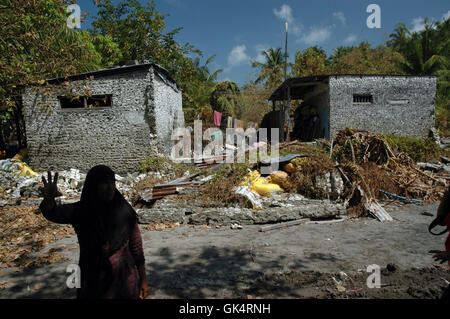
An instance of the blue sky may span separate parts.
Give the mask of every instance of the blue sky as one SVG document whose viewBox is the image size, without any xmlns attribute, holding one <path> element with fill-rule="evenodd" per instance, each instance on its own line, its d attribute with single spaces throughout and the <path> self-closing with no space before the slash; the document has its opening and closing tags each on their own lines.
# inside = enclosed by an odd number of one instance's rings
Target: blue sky
<svg viewBox="0 0 450 319">
<path fill-rule="evenodd" d="M 204 60 L 215 53 L 217 57 L 211 65 L 212 70 L 220 68 L 225 71 L 219 75 L 219 80 L 230 80 L 242 85 L 255 78 L 256 69 L 252 68 L 249 59 L 261 60 L 261 51 L 271 47 L 284 47 L 285 32 L 284 28 L 285 20 L 289 22 L 288 51 L 292 61 L 296 50 L 302 50 L 314 45 L 322 46 L 330 55 L 334 48 L 343 45 L 356 45 L 362 41 L 369 41 L 373 46 L 384 44 L 398 22 L 403 22 L 412 30 L 420 30 L 423 26 L 423 19 L 426 17 L 439 20 L 450 15 L 450 2 L 446 0 L 431 0 L 427 1 L 413 0 L 330 0 L 225 0 L 155 0 L 157 12 L 170 15 L 165 19 L 167 29 L 171 30 L 177 27 L 184 27 L 175 39 L 182 44 L 188 42 L 204 53 Z M 381 28 L 367 28 L 366 21 L 371 13 L 365 12 L 369 4 L 378 4 L 381 10 Z M 82 11 L 88 11 L 91 17 L 96 15 L 96 9 L 91 0 L 78 1 Z M 90 18 L 87 22 L 81 29 L 89 28 Z M 113 3 L 121 2 L 117 0 Z"/>
</svg>

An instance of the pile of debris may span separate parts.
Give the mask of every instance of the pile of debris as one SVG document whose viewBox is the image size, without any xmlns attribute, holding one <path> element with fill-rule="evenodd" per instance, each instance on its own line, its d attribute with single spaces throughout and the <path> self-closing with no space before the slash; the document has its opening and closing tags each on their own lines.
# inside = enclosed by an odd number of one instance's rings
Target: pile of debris
<svg viewBox="0 0 450 319">
<path fill-rule="evenodd" d="M 31 204 L 35 205 L 39 203 L 41 195 L 42 181 L 42 176 L 47 177 L 47 172 L 42 172 L 38 173 L 33 171 L 24 163 L 15 159 L 0 160 L 0 206 L 19 204 L 25 201 Z M 77 169 L 72 168 L 68 170 L 59 171 L 58 188 L 63 195 L 58 200 L 64 203 L 66 201 L 71 202 L 80 198 L 82 189 L 86 175 Z M 128 201 L 133 202 L 137 195 L 134 186 L 149 174 L 140 174 L 136 172 L 125 177 L 115 174 L 116 186 Z M 23 174 L 25 168 L 27 173 Z"/>
<path fill-rule="evenodd" d="M 432 201 L 439 200 L 445 191 L 447 185 L 447 181 L 450 176 L 450 167 L 447 167 L 448 160 L 443 156 L 443 163 L 415 163 L 406 153 L 400 152 L 396 152 L 381 135 L 365 131 L 347 130 L 340 131 L 330 146 L 334 159 L 339 162 L 345 172 L 354 177 L 353 182 L 363 187 L 366 192 L 370 193 L 375 197 L 379 197 L 390 190 L 384 189 L 379 189 L 386 186 L 377 184 L 365 179 L 362 172 L 366 172 L 372 168 L 376 169 L 374 164 L 379 168 L 376 175 L 383 174 L 386 178 L 384 183 L 388 182 L 393 191 L 397 191 L 397 195 L 403 196 L 407 198 L 412 198 L 419 199 L 426 203 Z"/>
<path fill-rule="evenodd" d="M 255 222 L 272 219 L 260 217 L 274 207 L 282 207 L 290 195 L 299 195 L 303 199 L 295 203 L 305 208 L 312 202 L 321 211 L 331 203 L 343 206 L 349 215 L 364 216 L 371 215 L 381 221 L 392 220 L 378 201 L 384 199 L 399 199 L 417 203 L 426 203 L 441 199 L 450 178 L 450 160 L 445 157 L 429 163 L 416 163 L 405 153 L 397 151 L 380 135 L 365 131 L 347 129 L 339 132 L 334 140 L 317 140 L 311 144 L 296 141 L 278 144 L 279 157 L 261 159 L 256 163 L 235 163 L 231 164 L 206 161 L 182 165 L 159 158 L 149 158 L 143 173 L 128 173 L 126 177 L 116 175 L 116 187 L 135 208 L 149 211 L 159 216 L 156 210 L 160 205 L 163 212 L 166 206 L 172 209 L 176 206 L 183 210 L 182 217 L 167 222 L 180 222 L 190 211 L 213 211 L 217 208 L 243 210 Z M 47 173 L 35 173 L 24 163 L 17 159 L 0 160 L 0 207 L 21 198 L 40 198 L 41 177 Z M 59 172 L 58 186 L 63 195 L 60 202 L 79 200 L 86 175 L 75 169 Z M 173 203 L 167 206 L 159 204 L 168 202 Z M 230 154 L 223 154 L 222 160 Z M 308 213 L 300 212 L 301 217 Z M 342 214 L 340 207 L 338 215 Z M 228 215 L 236 213 L 229 211 Z"/>
<path fill-rule="evenodd" d="M 447 159 L 443 157 L 443 163 L 415 163 L 406 153 L 395 151 L 387 141 L 381 135 L 361 130 L 353 130 L 347 129 L 339 132 L 334 140 L 330 142 L 321 140 L 322 145 L 329 149 L 330 153 L 345 182 L 346 188 L 344 195 L 347 205 L 356 209 L 352 209 L 357 214 L 370 208 L 374 209 L 384 215 L 377 202 L 380 199 L 400 199 L 417 203 L 427 203 L 441 199 L 447 187 L 450 168 Z"/>
</svg>

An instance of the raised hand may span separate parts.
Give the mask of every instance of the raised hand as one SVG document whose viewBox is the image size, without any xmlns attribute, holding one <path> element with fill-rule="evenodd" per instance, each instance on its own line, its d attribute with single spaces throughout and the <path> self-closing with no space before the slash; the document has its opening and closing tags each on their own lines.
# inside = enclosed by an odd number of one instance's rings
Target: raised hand
<svg viewBox="0 0 450 319">
<path fill-rule="evenodd" d="M 433 257 L 435 260 L 436 261 L 441 263 L 442 264 L 445 262 L 450 260 L 450 252 L 448 251 L 430 250 L 429 253 L 434 254 Z"/>
<path fill-rule="evenodd" d="M 52 181 L 52 176 L 50 171 L 48 171 L 48 181 L 46 180 L 44 176 L 42 176 L 42 181 L 44 185 L 42 191 L 42 196 L 46 199 L 52 199 L 57 197 L 62 196 L 62 193 L 58 191 L 57 184 L 58 176 L 58 172 L 55 173 L 53 180 Z"/>
</svg>

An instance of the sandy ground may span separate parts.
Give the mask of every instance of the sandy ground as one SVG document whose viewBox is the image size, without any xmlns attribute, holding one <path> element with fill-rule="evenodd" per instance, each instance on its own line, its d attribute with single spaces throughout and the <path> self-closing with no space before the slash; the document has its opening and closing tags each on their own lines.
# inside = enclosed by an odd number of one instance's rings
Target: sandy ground
<svg viewBox="0 0 450 319">
<path fill-rule="evenodd" d="M 435 214 L 438 203 L 427 206 L 406 205 L 398 206 L 391 204 L 385 208 L 394 218 L 393 222 L 381 223 L 373 219 L 365 218 L 327 225 L 311 224 L 294 226 L 260 233 L 258 225 L 245 226 L 241 229 L 220 228 L 192 227 L 186 225 L 162 231 L 142 230 L 151 298 L 249 298 L 350 298 L 439 298 L 450 279 L 448 267 L 436 267 L 434 261 L 427 252 L 432 249 L 443 249 L 446 236 L 431 236 L 426 229 L 433 217 L 422 215 L 424 211 Z M 36 268 L 21 270 L 10 268 L 0 270 L 0 298 L 75 298 L 75 290 L 66 287 L 67 265 L 77 263 L 78 255 L 76 236 L 50 244 L 46 249 L 55 248 L 68 257 L 67 261 Z M 366 284 L 367 277 L 366 266 L 376 264 L 381 267 L 381 288 L 369 289 Z M 385 269 L 388 264 L 392 265 L 389 270 Z"/>
</svg>

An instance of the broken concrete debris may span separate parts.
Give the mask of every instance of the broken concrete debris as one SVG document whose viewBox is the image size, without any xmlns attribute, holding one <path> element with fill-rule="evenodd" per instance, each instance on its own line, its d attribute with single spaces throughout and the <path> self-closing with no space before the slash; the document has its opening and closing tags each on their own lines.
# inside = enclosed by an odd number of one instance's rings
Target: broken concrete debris
<svg viewBox="0 0 450 319">
<path fill-rule="evenodd" d="M 277 147 L 286 155 L 267 159 L 246 168 L 247 175 L 242 174 L 230 189 L 239 201 L 226 203 L 219 201 L 207 206 L 200 201 L 189 201 L 187 196 L 201 197 L 205 186 L 220 183 L 230 186 L 222 169 L 231 165 L 226 163 L 212 163 L 206 158 L 199 162 L 204 169 L 193 163 L 186 165 L 181 176 L 169 162 L 163 170 L 129 173 L 125 176 L 116 175 L 116 187 L 136 209 L 141 223 L 177 223 L 217 225 L 277 223 L 302 219 L 335 219 L 346 214 L 349 207 L 360 207 L 362 212 L 381 221 L 393 220 L 379 203 L 378 199 L 395 198 L 421 203 L 436 197 L 445 187 L 450 167 L 450 160 L 445 157 L 429 163 L 414 163 L 405 153 L 396 153 L 383 138 L 370 132 L 345 130 L 339 133 L 333 143 L 333 160 L 329 156 L 331 146 L 326 140 L 315 143 L 315 146 L 297 141 L 282 143 Z M 22 169 L 27 165 L 18 159 L 0 160 L 0 206 L 19 204 L 38 205 L 40 196 L 41 178 L 47 174 Z M 59 200 L 62 204 L 79 200 L 86 175 L 75 168 L 59 172 L 58 186 L 63 195 Z M 378 170 L 373 174 L 386 174 L 397 187 L 394 191 L 374 183 L 373 178 L 367 175 L 369 168 L 365 163 L 374 163 Z M 262 175 L 264 169 L 275 163 L 278 168 Z M 195 173 L 188 173 L 191 167 Z M 415 201 L 412 196 L 421 199 Z"/>
<path fill-rule="evenodd" d="M 346 215 L 346 210 L 343 204 L 337 204 L 327 200 L 315 200 L 307 199 L 297 194 L 281 194 L 273 198 L 261 198 L 262 209 L 256 210 L 251 208 L 233 207 L 226 207 L 208 208 L 179 203 L 167 198 L 157 201 L 153 207 L 149 208 L 141 208 L 136 210 L 138 217 L 140 223 L 149 224 L 160 222 L 200 225 L 229 225 L 236 223 L 242 225 L 274 223 L 295 220 L 303 218 L 316 219 L 328 219 Z"/>
<path fill-rule="evenodd" d="M 47 172 L 31 174 L 24 176 L 20 175 L 21 167 L 25 167 L 21 163 L 7 166 L 4 160 L 0 172 L 0 195 L 7 204 L 15 204 L 17 199 L 39 198 L 41 196 L 42 176 L 47 177 Z M 73 169 L 67 170 L 59 171 L 58 188 L 63 194 L 62 199 L 68 199 L 74 198 L 79 199 L 86 175 L 77 169 Z M 116 186 L 121 193 L 129 200 L 130 200 L 134 192 L 133 185 L 144 176 L 129 174 L 128 178 L 116 175 Z M 18 163 L 18 160 L 12 160 L 11 163 Z"/>
</svg>

